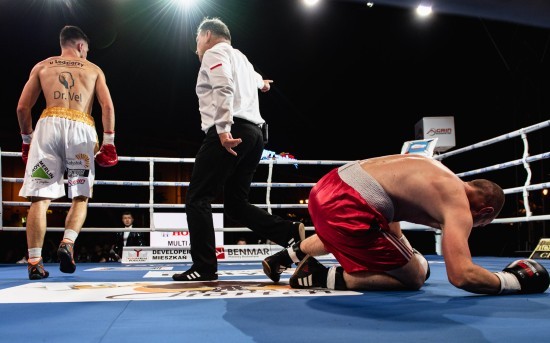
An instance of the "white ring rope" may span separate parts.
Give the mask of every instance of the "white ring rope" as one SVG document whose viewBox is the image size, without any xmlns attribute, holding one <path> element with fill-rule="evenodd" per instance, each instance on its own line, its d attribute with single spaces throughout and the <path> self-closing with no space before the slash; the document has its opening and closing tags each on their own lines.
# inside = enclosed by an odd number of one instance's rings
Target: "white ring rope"
<svg viewBox="0 0 550 343">
<path fill-rule="evenodd" d="M 272 214 L 272 211 L 270 197 L 272 184 L 271 184 L 273 172 L 273 163 L 271 163 L 275 160 L 268 160 L 268 175 L 267 182 L 266 195 L 266 199 L 267 209 L 268 213 Z"/>
<path fill-rule="evenodd" d="M 528 133 L 536 131 L 550 126 L 550 120 L 548 120 L 543 122 L 536 124 L 505 134 L 498 136 L 494 138 L 479 142 L 471 145 L 434 156 L 434 158 L 439 160 L 448 157 L 479 148 L 488 146 L 489 145 L 506 140 L 519 136 L 524 133 Z"/>
<path fill-rule="evenodd" d="M 527 160 L 529 155 L 528 148 L 529 147 L 527 137 L 525 133 L 522 133 L 521 136 L 524 143 L 524 152 L 522 161 L 525 171 L 526 169 L 527 175 L 526 180 L 524 184 L 523 195 L 524 205 L 526 212 L 526 216 L 529 217 L 533 214 L 530 209 L 529 198 L 528 200 L 529 193 L 525 187 L 529 186 L 531 181 L 532 174 L 531 170 L 530 165 Z"/>
</svg>

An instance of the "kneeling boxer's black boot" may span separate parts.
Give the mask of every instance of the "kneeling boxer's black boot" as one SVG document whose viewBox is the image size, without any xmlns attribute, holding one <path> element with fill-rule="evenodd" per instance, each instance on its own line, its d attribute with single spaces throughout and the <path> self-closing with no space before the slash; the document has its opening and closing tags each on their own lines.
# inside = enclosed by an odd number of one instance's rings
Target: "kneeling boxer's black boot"
<svg viewBox="0 0 550 343">
<path fill-rule="evenodd" d="M 292 288 L 304 289 L 309 288 L 327 288 L 337 290 L 346 290 L 347 288 L 343 275 L 344 271 L 341 266 L 334 266 L 330 268 L 325 267 L 313 257 L 308 255 L 306 258 L 301 261 L 292 277 L 290 278 L 289 283 Z"/>
<path fill-rule="evenodd" d="M 262 261 L 262 265 L 264 273 L 274 282 L 279 282 L 281 274 L 287 269 L 291 267 L 293 262 L 298 263 L 307 256 L 301 251 L 300 246 L 301 241 L 298 241 L 288 248 L 282 250 L 273 255 L 269 256 Z"/>
</svg>

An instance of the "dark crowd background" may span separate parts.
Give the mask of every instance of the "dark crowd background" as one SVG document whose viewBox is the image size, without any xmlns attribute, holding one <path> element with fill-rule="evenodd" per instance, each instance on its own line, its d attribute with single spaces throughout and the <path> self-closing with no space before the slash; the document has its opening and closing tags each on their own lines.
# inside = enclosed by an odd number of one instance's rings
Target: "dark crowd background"
<svg viewBox="0 0 550 343">
<path fill-rule="evenodd" d="M 203 137 L 195 90 L 199 62 L 195 54 L 195 30 L 203 16 L 221 17 L 231 28 L 233 45 L 244 52 L 264 78 L 275 80 L 269 93 L 260 93 L 261 111 L 270 128 L 268 150 L 289 153 L 301 160 L 352 160 L 400 152 L 403 142 L 415 139 L 415 124 L 425 117 L 454 116 L 456 149 L 550 120 L 550 25 L 546 25 L 550 3 L 512 0 L 492 7 L 493 0 L 483 0 L 467 6 L 460 1 L 443 0 L 450 10 L 436 13 L 429 20 L 418 21 L 410 7 L 392 6 L 389 0 L 367 6 L 364 1 L 323 0 L 318 8 L 304 8 L 299 0 L 204 0 L 192 8 L 177 8 L 174 1 L 154 0 L 113 1 L 109 0 L 80 0 L 48 1 L 0 1 L 0 40 L 4 47 L 0 56 L 0 104 L 3 110 L 0 132 L 0 151 L 20 151 L 21 140 L 15 111 L 18 99 L 34 63 L 59 53 L 58 34 L 64 24 L 79 25 L 92 39 L 88 59 L 103 69 L 116 107 L 116 146 L 120 156 L 194 157 Z M 528 255 L 540 238 L 550 236 L 545 220 L 510 224 L 494 224 L 473 231 L 470 240 L 472 254 L 499 256 Z M 519 138 L 442 160 L 457 173 L 522 158 L 525 145 Z M 96 186 L 92 202 L 149 203 L 148 188 Z M 329 169 L 317 166 L 275 167 L 274 182 L 315 182 Z M 97 170 L 98 180 L 149 180 L 147 167 L 123 162 L 113 168 Z M 16 262 L 26 251 L 24 232 L 0 232 L 0 262 Z M 90 209 L 85 227 L 121 227 L 121 208 Z M 482 174 L 507 188 L 524 185 L 528 173 L 521 166 Z M 190 167 L 178 165 L 155 170 L 155 181 L 189 181 Z M 155 190 L 154 203 L 185 203 L 185 187 L 160 187 Z M 76 245 L 90 252 L 109 243 L 112 234 L 83 232 Z M 528 134 L 530 156 L 550 151 L 548 128 Z M 294 203 L 307 198 L 308 189 L 296 188 L 292 192 L 273 189 L 271 203 Z M 525 216 L 523 195 L 519 193 L 508 196 L 501 218 Z M 2 206 L 3 226 L 22 226 L 27 210 L 23 207 Z M 423 253 L 433 253 L 433 232 L 407 231 L 408 238 Z M 547 159 L 531 164 L 531 184 L 549 181 L 550 165 Z M 528 200 L 534 215 L 548 214 L 548 196 L 534 190 Z M 2 177 L 22 177 L 22 163 L 18 159 L 2 157 Z M 23 201 L 13 183 L 2 182 L 2 201 Z M 48 219 L 49 227 L 62 227 L 66 208 L 52 207 Z M 276 210 L 280 215 L 309 223 L 307 209 Z M 135 223 L 147 228 L 150 222 L 148 209 L 137 209 Z M 58 244 L 62 232 L 47 232 L 44 251 Z M 252 202 L 265 203 L 265 188 L 251 193 Z M 267 169 L 260 165 L 255 182 L 266 182 Z M 41 99 L 32 111 L 36 122 L 44 106 Z M 99 133 L 101 129 L 97 105 L 93 110 Z M 227 243 L 238 239 L 232 234 L 227 234 Z M 255 243 L 259 238 L 250 236 L 248 240 Z M 227 227 L 239 225 L 226 220 Z"/>
</svg>

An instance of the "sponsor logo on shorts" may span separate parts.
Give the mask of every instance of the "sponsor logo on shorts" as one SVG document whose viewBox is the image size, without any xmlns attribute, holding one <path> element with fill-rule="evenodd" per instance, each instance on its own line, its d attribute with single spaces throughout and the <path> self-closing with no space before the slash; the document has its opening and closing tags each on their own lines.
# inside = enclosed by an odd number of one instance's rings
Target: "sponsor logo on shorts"
<svg viewBox="0 0 550 343">
<path fill-rule="evenodd" d="M 67 161 L 67 165 L 70 166 L 80 166 L 84 169 L 89 169 L 90 167 L 90 158 L 87 154 L 79 153 L 81 154 L 76 154 L 74 159 L 70 159 Z"/>
<path fill-rule="evenodd" d="M 84 167 L 85 169 L 89 169 L 90 167 L 90 156 L 86 154 L 81 153 L 76 155 L 77 160 L 79 160 L 83 162 L 84 163 Z"/>
<path fill-rule="evenodd" d="M 50 185 L 51 183 L 50 179 L 45 180 L 43 179 L 36 179 L 36 178 L 32 180 L 33 184 L 40 185 Z"/>
<path fill-rule="evenodd" d="M 79 184 L 84 184 L 86 181 L 86 179 L 82 179 L 80 178 L 78 179 L 72 180 L 68 180 L 68 186 L 70 187 L 75 186 Z"/>
<path fill-rule="evenodd" d="M 48 179 L 52 179 L 54 175 L 49 169 L 43 161 L 40 161 L 33 167 L 31 175 L 34 178 Z"/>
<path fill-rule="evenodd" d="M 67 176 L 68 178 L 72 178 L 81 176 L 86 177 L 89 175 L 89 170 L 85 169 L 68 169 L 67 172 Z"/>
</svg>

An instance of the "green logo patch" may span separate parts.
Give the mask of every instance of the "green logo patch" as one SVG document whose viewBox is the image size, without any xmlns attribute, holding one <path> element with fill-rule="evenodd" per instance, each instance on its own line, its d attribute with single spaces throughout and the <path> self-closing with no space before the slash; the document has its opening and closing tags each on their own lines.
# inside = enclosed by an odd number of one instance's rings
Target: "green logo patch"
<svg viewBox="0 0 550 343">
<path fill-rule="evenodd" d="M 44 171 L 42 167 L 39 167 L 35 169 L 32 174 L 32 177 L 39 178 L 47 179 L 51 179 L 50 175 L 49 175 Z"/>
</svg>

